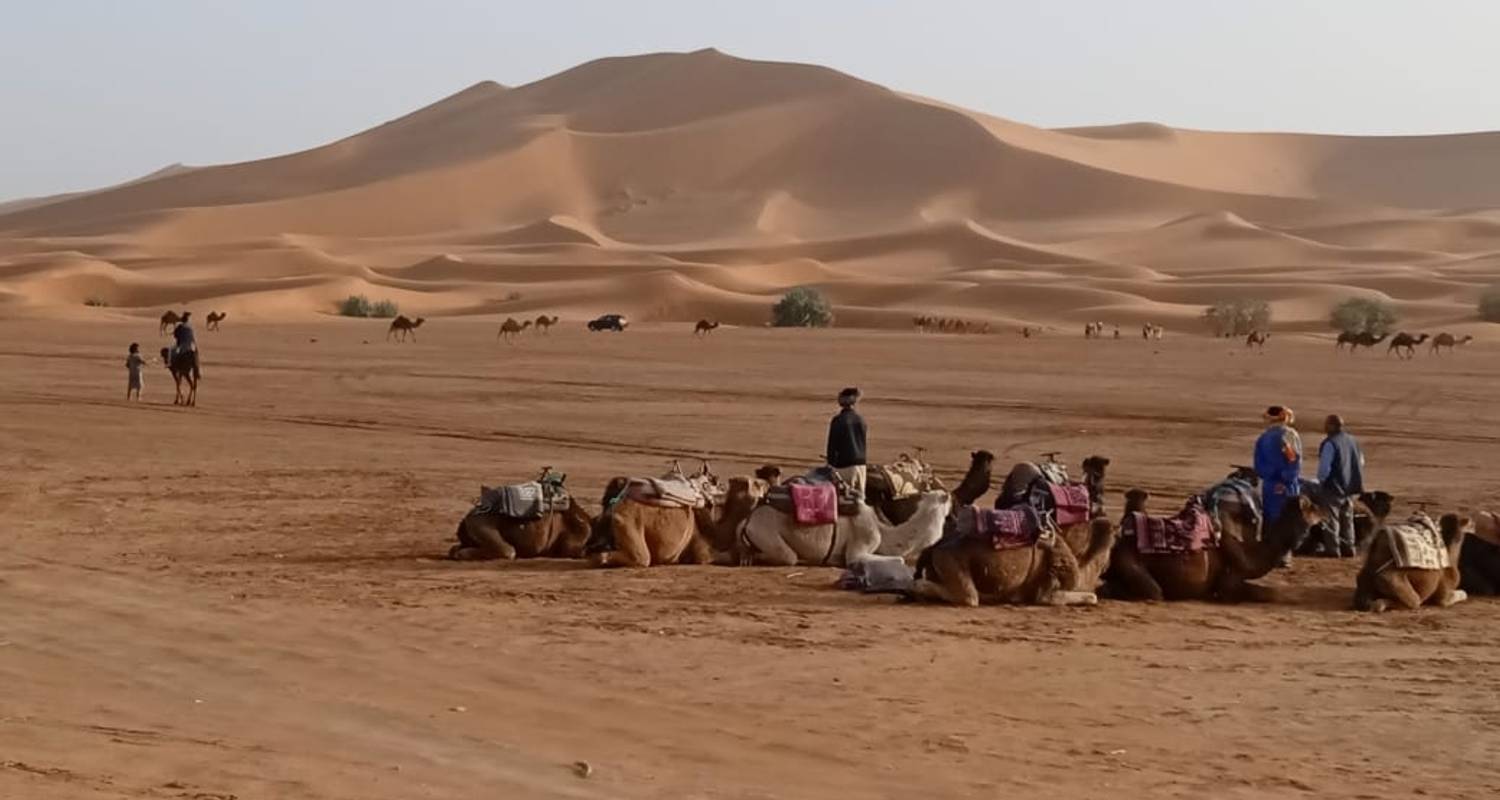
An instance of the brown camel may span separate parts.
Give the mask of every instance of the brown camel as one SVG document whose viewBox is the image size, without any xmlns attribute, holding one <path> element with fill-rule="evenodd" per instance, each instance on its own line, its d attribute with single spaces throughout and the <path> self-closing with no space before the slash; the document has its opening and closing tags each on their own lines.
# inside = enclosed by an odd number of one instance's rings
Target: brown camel
<svg viewBox="0 0 1500 800">
<path fill-rule="evenodd" d="M 1388 347 L 1388 356 L 1393 353 L 1405 358 L 1410 359 L 1415 357 L 1416 347 L 1424 342 L 1430 337 L 1425 333 L 1414 336 L 1405 332 L 1399 332 L 1391 341 Z"/>
<path fill-rule="evenodd" d="M 1255 347 L 1263 350 L 1265 345 L 1271 336 L 1271 332 L 1266 332 L 1255 330 L 1250 333 L 1247 337 L 1246 342 L 1246 347 Z"/>
<path fill-rule="evenodd" d="M 914 598 L 971 607 L 984 603 L 1015 603 L 1053 605 L 1090 605 L 1097 601 L 1092 589 L 1108 565 L 1115 530 L 1107 519 L 1096 519 L 1049 536 L 1045 535 L 1029 546 L 997 550 L 990 542 L 971 537 L 937 544 L 923 553 L 918 571 L 925 574 L 912 585 Z"/>
<path fill-rule="evenodd" d="M 1451 352 L 1460 346 L 1466 345 L 1475 338 L 1471 335 L 1466 335 L 1460 339 L 1449 333 L 1444 332 L 1439 334 L 1433 338 L 1431 349 L 1432 354 L 1439 355 L 1442 348 L 1446 347 Z"/>
<path fill-rule="evenodd" d="M 694 332 L 695 336 L 703 337 L 720 327 L 720 321 L 712 321 L 705 319 L 700 319 L 696 324 Z"/>
<path fill-rule="evenodd" d="M 575 498 L 570 498 L 570 504 L 566 509 L 549 513 L 538 520 L 525 521 L 512 519 L 493 513 L 471 513 L 458 523 L 457 533 L 458 543 L 449 551 L 449 557 L 456 560 L 511 560 L 519 558 L 555 558 L 574 559 L 581 558 L 591 532 L 592 518 Z"/>
<path fill-rule="evenodd" d="M 550 334 L 550 329 L 559 322 L 559 317 L 555 316 L 539 315 L 534 322 L 536 334 L 545 335 Z"/>
<path fill-rule="evenodd" d="M 714 516 L 714 509 L 665 507 L 644 503 L 628 496 L 625 491 L 630 479 L 618 477 L 611 480 L 606 488 L 602 504 L 605 510 L 595 522 L 593 536 L 588 547 L 590 564 L 596 567 L 642 567 L 683 563 L 692 564 L 708 564 L 713 562 L 713 552 L 707 539 Z M 705 462 L 702 470 L 690 479 L 703 490 L 709 490 L 718 483 Z"/>
<path fill-rule="evenodd" d="M 1286 505 L 1278 520 L 1269 525 L 1260 539 L 1247 543 L 1229 535 L 1220 535 L 1217 545 L 1190 552 L 1144 554 L 1139 551 L 1137 539 L 1133 534 L 1119 536 L 1114 548 L 1108 579 L 1112 591 L 1123 598 L 1152 601 L 1173 600 L 1217 600 L 1225 602 L 1255 601 L 1272 603 L 1277 595 L 1272 588 L 1248 582 L 1268 574 L 1324 516 L 1324 512 L 1311 497 L 1305 495 Z M 1144 511 L 1149 494 L 1143 490 L 1133 489 L 1126 494 L 1126 515 Z"/>
<path fill-rule="evenodd" d="M 211 311 L 206 315 L 206 330 L 211 331 L 219 331 L 221 322 L 227 317 L 227 312 L 223 313 Z"/>
<path fill-rule="evenodd" d="M 1386 339 L 1388 334 L 1377 335 L 1367 332 L 1345 332 L 1340 333 L 1336 341 L 1336 349 L 1341 350 L 1345 345 L 1349 346 L 1351 354 L 1356 353 L 1361 346 L 1370 349 Z"/>
<path fill-rule="evenodd" d="M 415 320 L 409 319 L 403 315 L 398 315 L 391 323 L 388 329 L 387 340 L 389 341 L 393 335 L 399 334 L 396 341 L 404 342 L 409 334 L 415 342 L 415 330 L 425 322 L 425 318 L 419 317 Z"/>
<path fill-rule="evenodd" d="M 1380 612 L 1394 607 L 1414 610 L 1425 604 L 1447 607 L 1467 599 L 1467 593 L 1459 587 L 1461 578 L 1460 565 L 1464 538 L 1473 527 L 1472 520 L 1451 513 L 1441 516 L 1437 526 L 1447 564 L 1437 568 L 1397 567 L 1392 531 L 1387 525 L 1381 525 L 1371 539 L 1365 562 L 1357 578 L 1353 604 L 1356 610 Z M 1412 524 L 1430 526 L 1432 521 L 1424 515 L 1417 515 Z"/>
<path fill-rule="evenodd" d="M 955 507 L 972 506 L 991 489 L 993 481 L 993 465 L 995 456 L 985 449 L 972 452 L 970 467 L 958 486 L 952 492 Z"/>
<path fill-rule="evenodd" d="M 730 477 L 723 503 L 710 509 L 698 509 L 698 524 L 714 554 L 714 561 L 726 565 L 740 564 L 740 539 L 738 532 L 741 525 L 751 514 L 772 485 L 765 480 L 757 477 Z"/>
<path fill-rule="evenodd" d="M 160 352 L 162 363 L 166 365 L 173 378 L 176 391 L 173 405 L 196 406 L 196 394 L 201 375 L 199 368 L 198 353 L 194 350 L 186 350 L 174 353 L 174 349 L 163 347 Z M 187 383 L 187 393 L 183 391 L 183 383 Z"/>
<path fill-rule="evenodd" d="M 501 325 L 497 334 L 497 339 L 504 339 L 509 342 L 513 342 L 515 338 L 528 328 L 533 325 L 532 321 L 519 322 L 513 318 L 508 317 Z"/>
<path fill-rule="evenodd" d="M 160 318 L 159 335 L 165 336 L 174 329 L 176 325 L 182 321 L 182 317 L 178 313 L 169 310 L 163 313 Z"/>
<path fill-rule="evenodd" d="M 764 481 L 770 486 L 777 486 L 781 484 L 782 471 L 780 467 L 773 465 L 763 465 L 755 470 L 754 475 L 757 478 Z"/>
</svg>

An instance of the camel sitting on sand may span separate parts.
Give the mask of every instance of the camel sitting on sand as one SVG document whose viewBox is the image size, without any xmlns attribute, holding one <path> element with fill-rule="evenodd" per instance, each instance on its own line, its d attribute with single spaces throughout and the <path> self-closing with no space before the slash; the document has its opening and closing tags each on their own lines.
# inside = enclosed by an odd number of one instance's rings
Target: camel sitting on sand
<svg viewBox="0 0 1500 800">
<path fill-rule="evenodd" d="M 1469 595 L 1500 595 L 1500 516 L 1493 512 L 1483 511 L 1475 515 L 1474 528 L 1461 552 L 1459 561 L 1461 577 L 1460 587 Z"/>
<path fill-rule="evenodd" d="M 1234 536 L 1220 534 L 1217 539 L 1193 542 L 1180 551 L 1143 552 L 1134 526 L 1147 524 L 1145 515 L 1148 492 L 1134 488 L 1126 494 L 1125 516 L 1120 537 L 1116 541 L 1106 579 L 1113 593 L 1125 599 L 1156 601 L 1169 600 L 1200 600 L 1273 602 L 1277 596 L 1272 588 L 1249 582 L 1270 573 L 1306 535 L 1310 528 L 1324 520 L 1325 512 L 1311 496 L 1304 495 L 1285 505 L 1279 519 L 1269 524 L 1263 536 L 1254 541 L 1242 541 Z M 1197 513 L 1205 531 L 1211 528 L 1210 515 L 1199 505 Z"/>
<path fill-rule="evenodd" d="M 1414 336 L 1405 332 L 1399 332 L 1391 341 L 1388 347 L 1388 356 L 1394 352 L 1400 357 L 1411 359 L 1415 357 L 1416 347 L 1424 342 L 1430 337 L 1425 333 Z"/>
<path fill-rule="evenodd" d="M 415 320 L 409 319 L 403 315 L 398 315 L 389 325 L 387 338 L 388 342 L 393 335 L 399 334 L 396 341 L 404 342 L 409 334 L 415 342 L 415 330 L 425 322 L 425 318 L 419 317 Z"/>
<path fill-rule="evenodd" d="M 196 406 L 196 393 L 201 376 L 197 350 L 187 350 L 177 351 L 172 348 L 162 347 L 160 353 L 162 363 L 166 365 L 174 381 L 175 389 L 174 405 Z M 187 393 L 183 391 L 183 383 L 187 383 Z"/>
<path fill-rule="evenodd" d="M 182 321 L 182 317 L 176 311 L 168 311 L 163 313 L 160 318 L 159 335 L 165 336 L 169 333 Z"/>
<path fill-rule="evenodd" d="M 210 311 L 206 317 L 206 330 L 217 332 L 220 328 L 220 324 L 227 316 L 227 312 L 222 313 L 214 311 Z"/>
<path fill-rule="evenodd" d="M 509 342 L 513 342 L 516 337 L 534 324 L 532 321 L 519 322 L 513 318 L 508 317 L 502 324 L 497 333 L 497 339 L 504 339 Z"/>
<path fill-rule="evenodd" d="M 1464 537 L 1475 527 L 1470 519 L 1449 512 L 1435 524 L 1424 514 L 1414 515 L 1408 522 L 1396 525 L 1380 524 L 1370 540 L 1365 562 L 1357 577 L 1353 605 L 1356 610 L 1380 612 L 1395 607 L 1413 610 L 1427 604 L 1447 607 L 1467 599 L 1467 592 L 1459 587 L 1461 578 L 1460 567 Z M 1427 541 L 1416 545 L 1408 544 L 1413 538 Z"/>
<path fill-rule="evenodd" d="M 720 327 L 720 321 L 712 321 L 705 319 L 700 319 L 695 325 L 694 336 L 703 337 Z"/>
<path fill-rule="evenodd" d="M 632 496 L 627 490 L 633 481 L 624 477 L 616 477 L 606 488 L 603 503 L 605 510 L 595 522 L 594 535 L 588 547 L 590 564 L 595 567 L 642 567 L 677 564 L 708 564 L 713 562 L 713 553 L 708 541 L 710 514 L 704 514 L 705 508 L 653 504 Z M 701 471 L 688 479 L 707 499 L 718 493 L 718 480 L 705 462 Z M 680 470 L 674 470 L 675 475 L 682 478 Z"/>
<path fill-rule="evenodd" d="M 557 316 L 539 315 L 534 322 L 536 334 L 545 335 L 550 334 L 550 329 L 557 324 L 561 319 Z"/>
<path fill-rule="evenodd" d="M 1267 331 L 1254 330 L 1246 337 L 1246 344 L 1247 348 L 1254 347 L 1263 350 L 1265 345 L 1271 336 L 1271 333 Z"/>
<path fill-rule="evenodd" d="M 1467 344 L 1475 338 L 1471 335 L 1466 335 L 1460 339 L 1449 333 L 1444 332 L 1439 334 L 1433 338 L 1431 349 L 1432 354 L 1436 355 L 1440 355 L 1441 349 L 1445 347 L 1452 353 L 1456 348 Z"/>
<path fill-rule="evenodd" d="M 582 557 L 592 528 L 592 516 L 572 497 L 566 509 L 551 512 L 536 520 L 517 520 L 493 512 L 483 513 L 471 512 L 457 525 L 457 543 L 449 552 L 449 558 L 457 560 L 474 560 L 548 558 L 578 559 Z"/>
<path fill-rule="evenodd" d="M 882 522 L 871 507 L 861 502 L 855 515 L 841 516 L 835 524 L 798 526 L 792 516 L 769 505 L 759 505 L 749 516 L 742 528 L 743 563 L 779 566 L 811 565 L 846 566 L 860 560 L 881 556 L 904 559 L 912 557 L 940 540 L 952 502 L 947 492 L 929 491 L 921 494 L 916 512 L 904 523 L 893 525 Z"/>
</svg>

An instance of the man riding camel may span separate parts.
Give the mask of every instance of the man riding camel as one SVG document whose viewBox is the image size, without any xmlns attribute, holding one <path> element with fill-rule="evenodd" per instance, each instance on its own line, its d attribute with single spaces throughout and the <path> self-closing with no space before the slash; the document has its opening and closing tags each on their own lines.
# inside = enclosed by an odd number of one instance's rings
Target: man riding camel
<svg viewBox="0 0 1500 800">
<path fill-rule="evenodd" d="M 195 333 L 190 323 L 191 312 L 183 311 L 180 321 L 174 328 L 173 335 L 175 342 L 173 356 L 181 352 L 197 352 Z"/>
</svg>

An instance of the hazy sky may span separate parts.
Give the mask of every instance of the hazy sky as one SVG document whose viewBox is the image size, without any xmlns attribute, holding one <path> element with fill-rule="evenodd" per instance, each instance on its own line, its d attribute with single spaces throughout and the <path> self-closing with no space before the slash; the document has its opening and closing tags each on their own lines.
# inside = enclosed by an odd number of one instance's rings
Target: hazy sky
<svg viewBox="0 0 1500 800">
<path fill-rule="evenodd" d="M 712 46 L 741 57 L 822 63 L 882 84 L 1029 123 L 1056 126 L 1148 120 L 1192 128 L 1367 133 L 1431 133 L 1500 128 L 1500 0 L 1047 0 L 1043 1 L 727 0 L 251 0 L 215 3 L 208 0 L 0 0 L 0 199 L 93 187 L 132 178 L 174 162 L 205 164 L 256 158 L 315 146 L 400 115 L 485 78 L 517 86 L 595 57 Z"/>
</svg>

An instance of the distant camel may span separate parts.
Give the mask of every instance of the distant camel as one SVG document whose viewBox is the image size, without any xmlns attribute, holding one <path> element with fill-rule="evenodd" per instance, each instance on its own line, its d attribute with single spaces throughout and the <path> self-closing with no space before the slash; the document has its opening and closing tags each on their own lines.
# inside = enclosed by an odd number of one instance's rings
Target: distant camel
<svg viewBox="0 0 1500 800">
<path fill-rule="evenodd" d="M 176 389 L 174 405 L 196 406 L 196 392 L 201 375 L 199 368 L 198 353 L 194 350 L 175 351 L 171 348 L 162 347 L 160 353 L 162 362 L 166 365 L 173 378 Z M 185 380 L 189 386 L 185 396 L 182 385 Z"/>
<path fill-rule="evenodd" d="M 532 321 L 519 322 L 512 318 L 507 318 L 501 326 L 497 334 L 497 339 L 503 338 L 509 341 L 513 341 L 515 337 L 534 324 Z"/>
<path fill-rule="evenodd" d="M 165 336 L 178 324 L 182 321 L 182 317 L 174 311 L 167 311 L 161 316 L 160 320 L 159 335 Z"/>
<path fill-rule="evenodd" d="M 694 335 L 701 337 L 705 336 L 720 326 L 720 321 L 710 321 L 706 319 L 700 319 L 697 323 L 695 327 Z"/>
<path fill-rule="evenodd" d="M 1021 335 L 1025 338 L 1030 338 L 1034 335 L 1032 329 L 1028 326 L 1024 326 L 1021 330 Z"/>
<path fill-rule="evenodd" d="M 1431 347 L 1431 352 L 1436 355 L 1440 353 L 1440 349 L 1444 347 L 1448 348 L 1450 352 L 1454 351 L 1457 346 L 1461 346 L 1470 342 L 1475 338 L 1471 335 L 1467 335 L 1460 339 L 1456 338 L 1451 334 L 1445 332 L 1437 335 L 1433 340 Z"/>
<path fill-rule="evenodd" d="M 1403 352 L 1405 358 L 1410 359 L 1415 357 L 1416 347 L 1428 339 L 1429 335 L 1425 333 L 1414 336 L 1405 332 L 1399 332 L 1391 341 L 1388 347 L 1388 356 L 1395 352 L 1400 358 Z"/>
<path fill-rule="evenodd" d="M 1151 323 L 1145 323 L 1142 328 L 1142 338 L 1145 340 L 1161 340 L 1164 335 L 1164 327 Z"/>
<path fill-rule="evenodd" d="M 227 312 L 222 313 L 211 311 L 206 315 L 206 330 L 211 331 L 219 331 L 221 321 L 227 318 Z"/>
<path fill-rule="evenodd" d="M 539 315 L 534 323 L 536 333 L 544 335 L 550 333 L 550 328 L 559 322 L 559 317 L 555 316 Z"/>
<path fill-rule="evenodd" d="M 1347 344 L 1350 349 L 1351 354 L 1356 353 L 1359 347 L 1372 348 L 1386 339 L 1388 334 L 1382 334 L 1378 336 L 1368 332 L 1352 332 L 1347 331 L 1340 333 L 1336 343 L 1336 349 L 1341 349 Z"/>
<path fill-rule="evenodd" d="M 397 338 L 397 342 L 404 342 L 409 334 L 415 342 L 415 330 L 425 322 L 425 318 L 419 317 L 414 321 L 402 315 L 398 315 L 391 323 L 388 331 L 387 338 L 388 342 L 394 334 L 400 334 Z"/>
<path fill-rule="evenodd" d="M 1266 343 L 1270 337 L 1272 333 L 1255 330 L 1248 335 L 1246 342 L 1246 347 L 1256 347 L 1263 350 Z"/>
<path fill-rule="evenodd" d="M 1105 326 L 1103 321 L 1087 323 L 1085 327 L 1085 338 L 1091 339 L 1094 338 L 1103 338 Z"/>
</svg>

